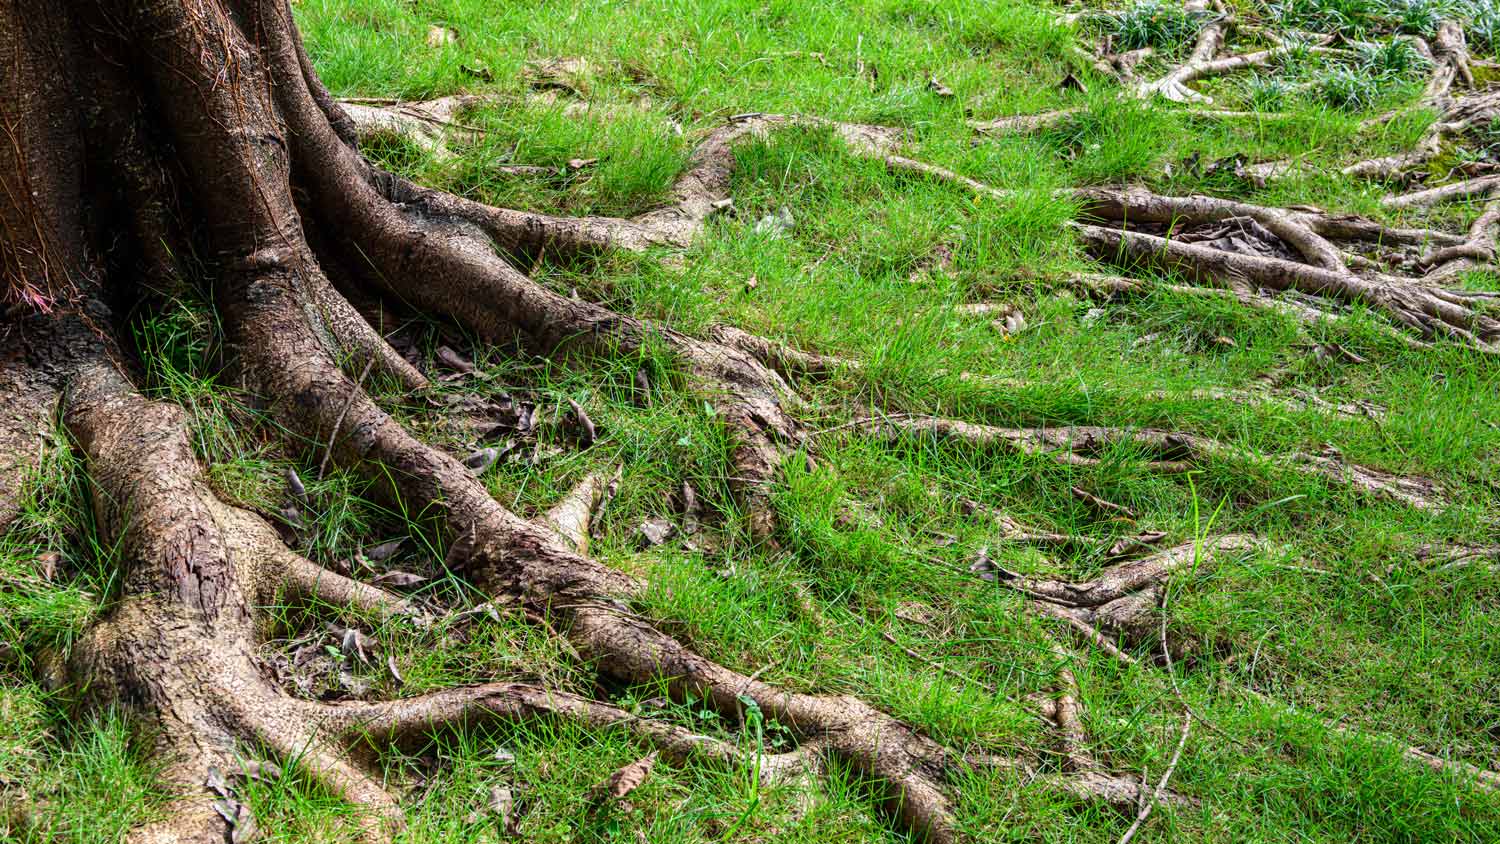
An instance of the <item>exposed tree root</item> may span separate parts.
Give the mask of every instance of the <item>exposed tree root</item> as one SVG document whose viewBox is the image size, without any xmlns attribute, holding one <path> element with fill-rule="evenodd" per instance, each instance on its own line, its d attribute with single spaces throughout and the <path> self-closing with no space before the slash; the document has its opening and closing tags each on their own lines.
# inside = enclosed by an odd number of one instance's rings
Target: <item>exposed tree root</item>
<svg viewBox="0 0 1500 844">
<path fill-rule="evenodd" d="M 1100 258 L 1182 272 L 1192 277 L 1224 284 L 1245 283 L 1278 291 L 1291 290 L 1369 306 L 1420 332 L 1423 337 L 1451 336 L 1485 352 L 1500 352 L 1500 321 L 1475 308 L 1477 297 L 1464 291 L 1438 288 L 1395 277 L 1364 278 L 1347 271 L 1333 270 L 1260 255 L 1234 253 L 1135 231 L 1082 224 L 1076 226 L 1084 246 Z"/>
<path fill-rule="evenodd" d="M 379 105 L 347 100 L 340 103 L 358 138 L 364 142 L 386 139 L 401 139 L 411 142 L 440 162 L 450 160 L 454 155 L 445 142 L 450 135 L 461 141 L 472 141 L 476 133 L 474 129 L 455 122 L 462 112 L 485 102 L 485 98 L 472 95 L 454 95 L 420 102 L 399 102 Z"/>
<path fill-rule="evenodd" d="M 1257 455 L 1198 435 L 1156 430 L 1075 426 L 1052 428 L 1003 428 L 929 416 L 895 414 L 858 420 L 857 427 L 867 433 L 887 437 L 918 435 L 963 441 L 977 446 L 1001 447 L 1028 454 L 1042 455 L 1064 465 L 1096 466 L 1110 449 L 1126 446 L 1142 450 L 1146 467 L 1167 474 L 1185 472 L 1208 460 L 1257 461 Z M 1421 478 L 1397 475 L 1347 462 L 1335 452 L 1319 455 L 1297 453 L 1271 458 L 1274 465 L 1373 497 L 1396 501 L 1420 509 L 1441 509 L 1447 505 L 1445 493 L 1435 482 Z"/>
<path fill-rule="evenodd" d="M 0 171 L 8 197 L 22 184 L 57 186 L 60 214 L 27 217 L 4 205 L 6 292 L 48 297 L 33 318 L 1 338 L 0 392 L 11 415 L 0 418 L 0 493 L 10 493 L 56 400 L 93 480 L 100 536 L 122 557 L 121 596 L 72 651 L 66 676 L 92 706 L 120 706 L 149 725 L 174 799 L 160 818 L 130 833 L 130 842 L 219 842 L 254 823 L 223 774 L 239 769 L 238 747 L 260 744 L 362 810 L 357 833 L 370 844 L 392 841 L 404 815 L 361 751 L 466 723 L 550 719 L 624 731 L 676 761 L 757 764 L 733 744 L 559 690 L 505 681 L 393 701 L 326 703 L 295 699 L 273 684 L 258 652 L 270 623 L 260 608 L 285 598 L 349 605 L 383 618 L 423 619 L 410 600 L 325 570 L 287 548 L 266 522 L 215 497 L 194 459 L 182 410 L 141 397 L 130 382 L 113 319 L 92 300 L 131 294 L 136 263 L 151 277 L 171 255 L 145 238 L 115 264 L 94 262 L 112 240 L 81 209 L 82 127 L 68 101 L 104 77 L 125 88 L 127 104 L 88 102 L 138 139 L 133 168 L 165 174 L 146 188 L 152 208 L 190 205 L 205 221 L 194 234 L 213 274 L 235 374 L 298 446 L 313 442 L 328 461 L 361 473 L 446 538 L 448 564 L 497 601 L 545 622 L 603 675 L 626 685 L 662 682 L 677 700 L 701 702 L 737 724 L 748 700 L 789 731 L 798 748 L 758 761 L 771 779 L 820 773 L 834 759 L 871 779 L 901 830 L 941 844 L 958 839 L 948 787 L 968 758 L 855 697 L 791 693 L 707 659 L 631 611 L 641 583 L 587 556 L 588 522 L 614 481 L 591 475 L 543 516 L 529 521 L 503 508 L 460 461 L 419 441 L 365 391 L 365 374 L 379 371 L 415 391 L 428 383 L 328 280 L 361 294 L 378 292 L 463 324 L 497 347 L 518 341 L 535 354 L 647 358 L 664 349 L 735 437 L 733 485 L 757 537 L 774 535 L 768 492 L 781 463 L 805 438 L 784 375 L 829 373 L 849 362 L 793 351 L 733 328 L 716 328 L 707 340 L 558 294 L 525 275 L 493 249 L 519 254 L 685 245 L 728 203 L 734 142 L 785 125 L 826 127 L 858 153 L 943 179 L 963 178 L 895 154 L 900 131 L 798 117 L 740 114 L 702 140 L 666 206 L 631 220 L 569 220 L 497 209 L 416 186 L 372 166 L 357 153 L 359 135 L 395 131 L 441 155 L 463 100 L 368 113 L 338 106 L 314 75 L 285 4 L 247 0 L 177 0 L 112 8 L 107 26 L 70 7 L 38 20 L 46 44 L 21 37 L 17 6 L 0 7 L 0 39 L 20 55 L 0 94 L 24 83 L 51 112 L 22 132 L 35 174 L 6 161 Z M 1003 429 L 920 416 L 861 421 L 868 432 L 933 433 L 1091 466 L 1105 449 L 1122 443 L 1148 452 L 1150 468 L 1176 473 L 1206 459 L 1247 459 L 1245 452 L 1194 435 L 1101 428 Z M 1086 585 L 1006 575 L 1001 579 L 1098 644 L 1137 632 L 1163 579 L 1194 561 L 1180 548 L 1116 567 Z M 1252 218 L 1294 247 L 1307 263 L 1276 261 L 1354 283 L 1332 241 L 1392 236 L 1457 250 L 1434 263 L 1480 259 L 1480 234 L 1454 242 L 1316 214 L 1216 205 L 1191 198 L 1160 212 L 1215 222 Z M 1064 768 L 1037 779 L 1078 796 L 1136 810 L 1149 795 L 1140 783 L 1108 773 L 1088 749 L 1075 678 L 1066 668 L 1049 715 L 1060 733 Z M 1292 455 L 1280 461 L 1293 470 L 1420 507 L 1442 506 L 1436 485 L 1346 464 L 1336 456 Z M 1454 334 L 1468 300 L 1456 292 L 1423 288 L 1437 305 L 1418 307 Z M 1078 543 L 1078 538 L 1033 531 L 997 516 L 1008 538 L 1042 544 Z M 129 202 L 112 186 L 96 187 L 100 208 Z M 1476 345 L 1495 341 L 1491 324 L 1469 320 Z M 1095 214 L 1119 196 L 1079 195 Z M 985 756 L 983 762 L 1030 770 L 1029 761 Z M 1215 551 L 1243 550 L 1248 540 L 1224 536 Z M 1214 71 L 1212 66 L 1177 75 L 1177 86 Z M 49 276 L 51 261 L 69 269 L 67 283 Z M 1324 284 L 1318 294 L 1365 298 Z"/>
</svg>

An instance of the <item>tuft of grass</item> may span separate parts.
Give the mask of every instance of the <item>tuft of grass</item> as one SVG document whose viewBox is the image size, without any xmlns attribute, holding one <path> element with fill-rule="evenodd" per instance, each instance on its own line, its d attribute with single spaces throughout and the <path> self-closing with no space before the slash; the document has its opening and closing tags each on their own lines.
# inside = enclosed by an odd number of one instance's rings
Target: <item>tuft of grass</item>
<svg viewBox="0 0 1500 844">
<path fill-rule="evenodd" d="M 1107 19 L 1109 29 L 1123 49 L 1137 49 L 1151 47 L 1174 53 L 1188 45 L 1196 35 L 1204 16 L 1187 11 L 1183 5 L 1162 0 L 1139 0 L 1128 8 L 1112 14 Z"/>
</svg>

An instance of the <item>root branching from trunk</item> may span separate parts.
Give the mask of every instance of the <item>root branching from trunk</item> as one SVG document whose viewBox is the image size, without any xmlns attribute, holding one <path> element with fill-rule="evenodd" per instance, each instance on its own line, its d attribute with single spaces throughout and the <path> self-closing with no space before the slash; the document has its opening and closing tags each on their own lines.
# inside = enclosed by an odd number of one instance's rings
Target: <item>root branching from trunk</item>
<svg viewBox="0 0 1500 844">
<path fill-rule="evenodd" d="M 119 598 L 73 649 L 65 673 L 93 706 L 118 705 L 149 724 L 175 798 L 161 819 L 134 831 L 133 842 L 217 842 L 250 819 L 216 778 L 241 767 L 237 748 L 260 745 L 363 809 L 359 832 L 367 842 L 389 841 L 403 825 L 401 805 L 353 749 L 477 721 L 559 720 L 628 733 L 672 760 L 758 766 L 771 779 L 817 774 L 835 760 L 872 780 L 897 827 L 938 843 L 956 839 L 950 789 L 957 773 L 979 762 L 1031 769 L 1028 759 L 957 753 L 858 698 L 789 692 L 706 659 L 631 610 L 642 583 L 587 556 L 588 518 L 614 481 L 591 477 L 535 522 L 505 509 L 460 461 L 416 438 L 365 391 L 372 371 L 420 393 L 428 382 L 353 305 L 387 298 L 463 325 L 488 344 L 581 361 L 663 350 L 685 372 L 734 440 L 729 475 L 754 537 L 776 535 L 768 493 L 784 459 L 807 441 L 786 376 L 822 373 L 844 365 L 723 326 L 703 337 L 552 292 L 501 256 L 685 246 L 728 201 L 734 142 L 790 124 L 819 127 L 894 167 L 946 179 L 952 174 L 896 155 L 899 131 L 812 119 L 742 114 L 701 141 L 665 207 L 632 219 L 566 219 L 499 209 L 415 185 L 374 166 L 358 153 L 358 136 L 389 131 L 420 139 L 437 156 L 462 133 L 461 99 L 388 108 L 338 106 L 314 75 L 285 3 L 268 0 L 177 0 L 154 3 L 99 1 L 28 17 L 25 4 L 0 4 L 0 41 L 14 57 L 0 86 L 0 102 L 16 154 L 3 160 L 3 287 L 28 315 L 0 329 L 0 500 L 9 503 L 55 411 L 88 464 L 101 536 L 123 560 Z M 323 703 L 293 698 L 271 683 L 258 652 L 271 624 L 259 608 L 285 597 L 345 605 L 393 619 L 420 615 L 404 598 L 323 569 L 288 549 L 266 521 L 215 496 L 193 454 L 183 410 L 138 393 L 131 352 L 105 302 L 149 301 L 142 288 L 174 273 L 173 256 L 204 255 L 236 378 L 295 443 L 316 443 L 331 463 L 365 475 L 379 491 L 440 526 L 451 567 L 497 602 L 542 620 L 603 675 L 620 684 L 663 683 L 678 700 L 700 701 L 737 723 L 748 700 L 791 732 L 797 748 L 769 757 L 595 700 L 532 684 L 499 682 L 390 701 Z M 1471 296 L 1432 284 L 1435 272 L 1488 262 L 1496 215 L 1487 211 L 1466 237 L 1386 228 L 1363 220 L 1199 198 L 1100 190 L 1079 192 L 1084 245 L 1111 261 L 1166 264 L 1251 297 L 1286 289 L 1380 310 L 1426 337 L 1452 336 L 1484 349 L 1500 343 L 1500 322 L 1475 312 Z M 930 433 L 1091 465 L 1105 448 L 1125 444 L 1147 452 L 1150 470 L 1179 473 L 1206 459 L 1244 459 L 1231 448 L 1193 434 L 1102 428 L 1010 429 L 908 415 L 861 422 L 869 432 Z M 1002 580 L 1096 644 L 1140 635 L 1161 583 L 1196 555 L 1180 548 L 1125 564 L 1084 585 L 1006 575 Z M 1037 781 L 1134 811 L 1146 794 L 1134 777 L 1116 776 L 1088 750 L 1075 679 L 1067 670 L 1044 714 L 1055 723 L 1065 764 Z M 1332 453 L 1275 458 L 1288 469 L 1425 509 L 1443 504 L 1436 485 L 1350 464 Z M 1259 225 L 1281 257 L 1245 256 L 1164 236 L 1173 221 L 1201 227 Z M 1430 248 L 1422 278 L 1388 276 L 1350 258 L 1350 246 L 1377 240 Z M 1185 68 L 1150 87 L 1183 96 L 1189 81 L 1273 58 L 1215 59 L 1224 24 L 1206 30 Z M 1251 538 L 1222 537 L 1212 553 L 1243 550 Z M 106 224 L 106 208 L 133 223 L 128 233 Z"/>
</svg>

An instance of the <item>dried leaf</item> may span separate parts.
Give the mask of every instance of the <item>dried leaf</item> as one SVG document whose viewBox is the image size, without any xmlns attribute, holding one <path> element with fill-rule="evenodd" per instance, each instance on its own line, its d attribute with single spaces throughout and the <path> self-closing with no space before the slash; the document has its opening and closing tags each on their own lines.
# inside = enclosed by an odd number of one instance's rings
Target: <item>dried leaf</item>
<svg viewBox="0 0 1500 844">
<path fill-rule="evenodd" d="M 654 752 L 613 772 L 608 779 L 593 789 L 593 795 L 596 800 L 603 800 L 607 799 L 618 800 L 627 796 L 643 783 L 655 764 L 658 754 Z"/>
<path fill-rule="evenodd" d="M 294 497 L 300 500 L 305 500 L 307 493 L 306 487 L 297 472 L 292 468 L 286 469 L 286 478 L 289 490 Z"/>
<path fill-rule="evenodd" d="M 491 758 L 502 765 L 513 765 L 516 761 L 516 757 L 513 751 L 503 746 L 498 746 L 491 755 Z"/>
<path fill-rule="evenodd" d="M 239 776 L 243 779 L 264 782 L 279 780 L 284 774 L 278 765 L 268 760 L 241 760 Z"/>
<path fill-rule="evenodd" d="M 470 361 L 449 347 L 445 345 L 439 347 L 436 353 L 437 361 L 442 365 L 458 373 L 471 374 L 475 373 L 475 367 Z"/>
<path fill-rule="evenodd" d="M 660 545 L 668 540 L 675 533 L 675 526 L 667 519 L 660 517 L 654 517 L 643 522 L 638 529 L 640 543 L 641 547 L 652 547 Z"/>
<path fill-rule="evenodd" d="M 456 31 L 448 27 L 437 25 L 431 25 L 427 32 L 426 43 L 430 48 L 438 49 L 456 44 L 459 36 Z"/>
<path fill-rule="evenodd" d="M 404 685 L 404 678 L 399 670 L 398 666 L 393 655 L 388 655 L 386 666 L 389 672 L 397 685 Z"/>
<path fill-rule="evenodd" d="M 758 285 L 758 277 L 752 273 L 748 278 L 745 284 L 745 288 L 748 292 L 754 290 Z"/>
<path fill-rule="evenodd" d="M 954 92 L 943 83 L 935 77 L 930 77 L 927 84 L 928 89 L 932 91 L 938 96 L 944 98 L 950 98 L 954 96 Z"/>
<path fill-rule="evenodd" d="M 428 578 L 413 573 L 399 570 L 392 570 L 374 577 L 373 582 L 379 585 L 400 588 L 407 588 L 425 582 Z"/>
<path fill-rule="evenodd" d="M 46 551 L 36 557 L 36 569 L 39 576 L 49 583 L 55 580 L 58 567 L 62 560 L 62 555 L 55 551 Z"/>
<path fill-rule="evenodd" d="M 364 552 L 364 557 L 373 562 L 381 562 L 393 556 L 405 542 L 406 538 L 403 537 L 377 544 Z"/>
<path fill-rule="evenodd" d="M 475 451 L 465 457 L 461 462 L 466 467 L 476 476 L 481 475 L 499 459 L 500 452 L 497 448 L 487 447 Z"/>
<path fill-rule="evenodd" d="M 1074 90 L 1078 91 L 1082 93 L 1087 93 L 1087 87 L 1083 81 L 1069 70 L 1064 76 L 1058 84 L 1058 89 L 1063 91 Z"/>
<path fill-rule="evenodd" d="M 701 517 L 704 512 L 704 508 L 693 487 L 689 482 L 683 481 L 680 494 L 683 517 L 683 533 L 690 536 L 695 534 L 701 529 Z"/>
<path fill-rule="evenodd" d="M 599 160 L 598 158 L 574 158 L 567 161 L 567 170 L 577 171 L 595 166 Z"/>
</svg>

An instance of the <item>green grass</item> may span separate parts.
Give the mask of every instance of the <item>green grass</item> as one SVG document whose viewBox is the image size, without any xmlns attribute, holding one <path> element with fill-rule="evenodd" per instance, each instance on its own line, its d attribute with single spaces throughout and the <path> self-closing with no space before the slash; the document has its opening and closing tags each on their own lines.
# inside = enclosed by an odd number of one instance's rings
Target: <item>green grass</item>
<svg viewBox="0 0 1500 844">
<path fill-rule="evenodd" d="M 1076 484 L 1136 510 L 1140 526 L 1190 541 L 1217 507 L 1216 531 L 1252 531 L 1268 538 L 1264 549 L 1173 584 L 1168 623 L 1195 645 L 1175 669 L 1184 695 L 1206 724 L 1194 730 L 1173 785 L 1200 807 L 1156 810 L 1142 840 L 1401 842 L 1500 840 L 1500 799 L 1403 760 L 1390 744 L 1331 729 L 1334 723 L 1495 770 L 1500 756 L 1500 573 L 1478 567 L 1437 572 L 1415 554 L 1422 542 L 1493 542 L 1500 448 L 1500 366 L 1451 345 L 1415 353 L 1377 331 L 1382 316 L 1356 313 L 1346 327 L 1306 330 L 1283 317 L 1162 292 L 1101 306 L 1044 284 L 1090 265 L 1060 227 L 1074 211 L 1052 188 L 1122 183 L 1364 213 L 1405 224 L 1463 224 L 1456 212 L 1388 214 L 1377 203 L 1389 187 L 1339 176 L 1338 165 L 1408 146 L 1433 118 L 1419 111 L 1364 132 L 1358 121 L 1418 95 L 1424 69 L 1389 33 L 1430 31 L 1432 3 L 1309 0 L 1237 8 L 1372 41 L 1354 57 L 1291 56 L 1279 67 L 1200 83 L 1219 108 L 1266 111 L 1258 120 L 1203 121 L 1175 106 L 1133 101 L 1080 67 L 1090 91 L 1059 90 L 1071 43 L 1095 30 L 1054 25 L 1055 8 L 1038 2 L 658 0 L 498 4 L 477 0 L 302 0 L 295 8 L 316 65 L 337 95 L 420 98 L 470 90 L 499 96 L 462 120 L 483 133 L 446 162 L 396 143 L 372 153 L 419 180 L 497 204 L 564 214 L 634 214 L 661 202 L 701 131 L 741 111 L 793 112 L 908 127 L 914 156 L 1018 192 L 1004 204 L 853 156 L 828 132 L 790 129 L 736 148 L 735 213 L 717 219 L 680 261 L 624 255 L 536 267 L 545 284 L 692 331 L 719 321 L 866 362 L 863 370 L 803 388 L 816 465 L 791 460 L 773 497 L 783 528 L 777 547 L 750 542 L 727 488 L 727 432 L 663 354 L 564 365 L 485 348 L 434 324 L 409 328 L 425 355 L 445 343 L 471 352 L 488 378 L 440 385 L 448 395 L 510 393 L 539 406 L 539 460 L 502 463 L 484 476 L 499 502 L 530 517 L 588 471 L 624 464 L 620 493 L 603 515 L 594 555 L 651 582 L 639 609 L 716 660 L 794 689 L 858 694 L 953 745 L 1047 754 L 1051 737 L 1020 702 L 1056 684 L 1047 630 L 1014 595 L 967 573 L 980 547 L 1007 569 L 1084 579 L 1103 565 L 1091 555 L 1052 558 L 1000 540 L 992 526 L 962 514 L 959 498 L 981 500 L 1035 527 L 1114 539 L 1133 529 L 1082 506 L 1067 490 Z M 412 816 L 405 843 L 505 840 L 481 809 L 495 785 L 514 790 L 525 841 L 894 841 L 856 772 L 838 770 L 807 792 L 756 783 L 748 772 L 661 765 L 621 812 L 591 809 L 587 790 L 646 749 L 618 736 L 540 725 L 445 734 L 381 757 Z M 197 452 L 224 499 L 276 518 L 293 468 L 309 488 L 297 550 L 333 566 L 386 539 L 411 537 L 388 566 L 428 576 L 416 591 L 441 603 L 484 600 L 442 564 L 441 541 L 403 502 L 371 501 L 366 483 L 337 470 L 320 477 L 321 443 L 286 448 L 274 424 L 226 379 L 211 302 L 189 291 L 135 328 L 150 394 L 188 407 Z M 1353 461 L 1434 477 L 1454 490 L 1457 507 L 1437 515 L 1370 501 L 1252 460 L 1212 462 L 1187 481 L 1151 474 L 1125 449 L 1093 468 L 919 439 L 885 445 L 837 428 L 872 404 L 1006 425 L 1081 423 L 1187 429 L 1267 455 L 1334 445 Z M 147 737 L 117 714 L 82 716 L 26 662 L 0 684 L 0 787 L 43 800 L 49 820 L 20 841 L 107 842 L 160 807 Z M 18 652 L 65 651 L 113 594 L 114 558 L 93 530 L 88 484 L 74 448 L 58 439 L 27 489 L 23 520 L 0 543 L 0 643 Z M 420 632 L 324 606 L 312 612 L 281 607 L 268 658 L 310 640 L 331 617 L 362 625 L 381 645 L 381 660 L 353 672 L 379 696 L 517 676 L 595 695 L 594 675 L 551 637 L 514 618 L 445 623 Z M 1084 649 L 1074 661 L 1096 750 L 1113 770 L 1161 773 L 1174 744 L 1180 709 L 1160 666 L 1129 668 Z M 1115 842 L 1129 821 L 1011 773 L 971 772 L 957 791 L 960 824 L 978 841 Z M 292 763 L 280 779 L 253 784 L 246 797 L 273 841 L 350 841 L 349 807 L 312 786 Z M 1387 406 L 1383 422 L 1194 400 L 1146 398 L 1148 391 L 1249 387 L 1270 371 L 1286 386 Z M 635 531 L 645 518 L 670 514 L 684 480 L 705 500 L 710 531 L 640 552 Z M 565 56 L 588 62 L 572 84 L 594 107 L 583 117 L 528 95 L 527 63 Z M 1112 6 L 1120 38 L 1180 52 L 1193 38 L 1167 6 Z M 462 454 L 472 447 L 451 414 L 376 384 L 382 402 L 426 441 Z M 1082 110 L 1048 131 L 973 144 L 964 120 L 1069 107 Z M 620 704 L 753 745 L 702 706 L 656 706 L 657 688 L 610 690 Z M 1305 173 L 1259 189 L 1207 164 L 1234 156 L 1305 159 Z M 952 307 L 977 300 L 1020 303 L 1030 327 L 1012 337 Z M 595 447 L 578 452 L 558 419 L 571 398 L 586 408 L 601 432 Z M 500 176 L 496 164 L 560 165 L 596 157 L 596 166 L 548 178 Z M 1475 51 L 1489 52 L 1494 9 L 1473 5 Z M 756 222 L 786 208 L 795 224 L 779 238 L 756 233 Z M 1313 353 L 1332 342 L 1370 359 L 1361 365 Z M 35 579 L 38 555 L 59 554 L 53 582 Z M 1020 389 L 959 377 L 965 372 L 1031 381 Z M 434 24 L 458 33 L 451 46 L 426 45 Z M 909 658 L 902 646 L 940 662 L 969 683 Z M 0 789 L 0 840 L 8 833 L 8 792 Z M 638 369 L 652 375 L 645 401 L 633 389 Z M 758 740 L 774 748 L 780 725 L 765 724 Z M 394 656 L 405 685 L 383 667 Z"/>
</svg>

